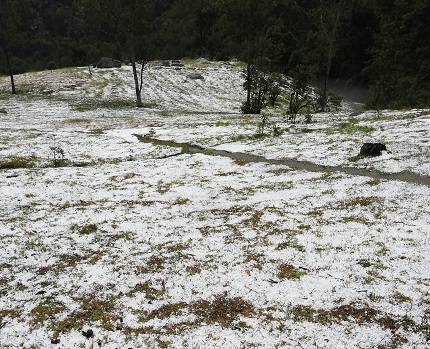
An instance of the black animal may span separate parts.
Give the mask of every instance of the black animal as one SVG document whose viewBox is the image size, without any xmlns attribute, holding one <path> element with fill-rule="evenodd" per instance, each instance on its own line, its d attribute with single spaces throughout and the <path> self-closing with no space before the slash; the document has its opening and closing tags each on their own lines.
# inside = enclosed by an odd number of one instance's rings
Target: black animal
<svg viewBox="0 0 430 349">
<path fill-rule="evenodd" d="M 360 150 L 360 155 L 364 157 L 380 156 L 381 155 L 381 151 L 387 151 L 387 148 L 385 144 L 379 143 L 364 143 Z"/>
</svg>

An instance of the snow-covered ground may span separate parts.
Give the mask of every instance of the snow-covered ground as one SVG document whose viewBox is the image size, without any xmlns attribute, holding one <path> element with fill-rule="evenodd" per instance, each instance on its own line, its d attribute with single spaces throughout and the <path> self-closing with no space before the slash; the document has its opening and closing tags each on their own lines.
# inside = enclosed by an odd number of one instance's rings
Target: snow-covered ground
<svg viewBox="0 0 430 349">
<path fill-rule="evenodd" d="M 314 116 L 312 124 L 284 122 L 279 108 L 267 111 L 270 116 L 265 138 L 255 138 L 260 117 L 239 114 L 240 106 L 245 97 L 239 62 L 219 63 L 203 61 L 188 61 L 183 69 L 161 67 L 155 62 L 146 70 L 143 94 L 146 108 L 133 108 L 133 83 L 130 66 L 111 70 L 94 70 L 91 77 L 85 67 L 16 75 L 17 87 L 26 92 L 15 96 L 7 95 L 9 79 L 0 77 L 0 348 L 390 348 L 428 348 L 430 343 L 430 185 L 360 176 L 331 171 L 313 172 L 292 169 L 285 165 L 235 160 L 228 157 L 181 153 L 180 147 L 140 142 L 135 135 L 151 134 L 153 138 L 263 156 L 268 159 L 292 158 L 329 166 L 355 167 L 388 173 L 408 172 L 430 177 L 430 111 L 424 110 L 369 112 L 350 117 L 351 110 Z M 375 158 L 357 159 L 361 143 L 368 141 L 385 142 L 390 152 Z M 186 77 L 197 70 L 205 79 L 195 80 Z M 270 135 L 274 124 L 282 131 L 280 136 Z M 54 166 L 64 159 L 64 167 Z"/>
</svg>

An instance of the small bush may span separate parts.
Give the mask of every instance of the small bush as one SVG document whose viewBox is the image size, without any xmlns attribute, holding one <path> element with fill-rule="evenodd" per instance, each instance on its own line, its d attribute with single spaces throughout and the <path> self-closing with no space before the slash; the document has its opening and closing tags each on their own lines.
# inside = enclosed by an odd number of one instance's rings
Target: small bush
<svg viewBox="0 0 430 349">
<path fill-rule="evenodd" d="M 50 148 L 51 152 L 51 156 L 52 162 L 53 167 L 62 167 L 67 165 L 67 159 L 65 158 L 65 154 L 63 149 L 61 147 L 55 146 L 51 146 Z"/>
</svg>

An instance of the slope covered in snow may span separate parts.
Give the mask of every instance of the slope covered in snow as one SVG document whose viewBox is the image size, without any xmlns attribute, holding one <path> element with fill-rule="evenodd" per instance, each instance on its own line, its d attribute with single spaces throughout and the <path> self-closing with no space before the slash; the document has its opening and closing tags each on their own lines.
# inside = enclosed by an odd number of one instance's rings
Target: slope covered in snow
<svg viewBox="0 0 430 349">
<path fill-rule="evenodd" d="M 133 108 L 133 83 L 130 66 L 111 70 L 94 70 L 92 77 L 84 67 L 16 76 L 18 87 L 26 92 L 13 97 L 7 94 L 8 78 L 0 78 L 0 177 L 0 348 L 13 348 L 428 348 L 430 336 L 430 272 L 429 225 L 430 185 L 413 183 L 414 174 L 429 177 L 429 112 L 425 110 L 368 112 L 352 117 L 349 110 L 312 117 L 313 122 L 292 125 L 283 121 L 282 106 L 268 111 L 269 120 L 264 137 L 255 137 L 260 117 L 239 114 L 241 103 L 245 97 L 240 64 L 201 61 L 188 61 L 182 69 L 164 68 L 154 62 L 145 72 L 143 94 L 146 108 Z M 328 166 L 351 167 L 388 173 L 411 172 L 411 181 L 351 175 L 338 171 L 307 171 L 276 163 L 252 161 L 185 151 L 173 142 L 193 144 L 208 148 L 260 155 L 267 159 L 291 158 Z M 362 143 L 366 141 L 385 142 L 391 152 L 376 158 L 356 158 Z M 137 135 L 147 135 L 166 142 L 139 142 Z M 205 79 L 191 80 L 187 75 L 197 70 Z M 277 137 L 272 134 L 274 124 L 281 132 Z"/>
</svg>

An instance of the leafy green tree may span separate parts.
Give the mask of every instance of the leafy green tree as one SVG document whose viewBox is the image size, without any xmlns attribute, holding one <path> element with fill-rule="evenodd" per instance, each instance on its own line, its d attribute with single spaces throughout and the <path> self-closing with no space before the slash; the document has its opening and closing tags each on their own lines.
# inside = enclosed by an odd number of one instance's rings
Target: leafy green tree
<svg viewBox="0 0 430 349">
<path fill-rule="evenodd" d="M 215 28 L 226 35 L 229 40 L 224 42 L 224 47 L 246 63 L 244 87 L 247 97 L 241 108 L 243 113 L 259 113 L 268 101 L 268 94 L 276 95 L 275 90 L 274 75 L 284 53 L 284 48 L 279 39 L 283 34 L 283 22 L 278 13 L 285 8 L 289 1 L 285 0 L 270 1 L 248 0 L 217 0 L 218 22 Z"/>
<path fill-rule="evenodd" d="M 274 106 L 276 99 L 280 93 L 281 83 L 281 76 L 275 72 L 259 70 L 255 65 L 251 65 L 251 72 L 247 70 L 245 78 L 244 87 L 246 89 L 250 88 L 250 98 L 242 104 L 241 111 L 246 114 L 259 114 L 262 110 L 262 109 L 268 105 Z M 248 78 L 251 82 L 249 87 Z"/>
<path fill-rule="evenodd" d="M 374 41 L 373 39 L 374 33 L 378 31 L 378 25 L 376 16 L 368 0 L 354 0 L 346 3 L 345 6 L 343 16 L 341 16 L 337 31 L 336 48 L 332 63 L 331 71 L 331 79 L 343 79 L 347 81 L 349 85 L 363 86 L 366 82 L 362 74 L 362 70 L 366 67 L 371 58 L 370 49 L 373 45 Z"/>
<path fill-rule="evenodd" d="M 153 41 L 157 44 L 153 46 L 159 58 L 173 59 L 179 59 L 183 57 L 199 57 L 210 56 L 210 37 L 213 26 L 217 19 L 214 2 L 207 0 L 182 0 L 172 2 L 170 8 L 159 16 L 153 27 L 154 31 Z"/>
<path fill-rule="evenodd" d="M 324 0 L 317 8 L 312 11 L 312 16 L 316 24 L 316 28 L 314 33 L 315 51 L 314 56 L 320 82 L 318 93 L 318 98 L 317 102 L 320 111 L 326 111 L 328 103 L 328 84 L 332 67 L 333 60 L 338 52 L 338 41 L 339 29 L 342 17 L 344 15 L 347 3 L 346 0 Z"/>
<path fill-rule="evenodd" d="M 70 34 L 72 21 L 70 19 L 70 15 L 72 11 L 73 0 L 40 1 L 34 1 L 34 3 L 37 19 L 37 23 L 34 28 L 35 36 L 35 44 L 34 50 L 43 50 L 43 61 L 38 64 L 43 68 L 47 67 L 49 69 L 85 63 L 84 53 L 74 45 L 75 43 Z"/>
<path fill-rule="evenodd" d="M 290 71 L 291 79 L 288 85 L 290 91 L 289 110 L 288 112 L 289 116 L 289 120 L 295 124 L 297 115 L 302 109 L 309 108 L 313 107 L 313 102 L 312 91 L 310 85 L 310 83 L 314 75 L 313 66 L 309 65 L 302 65 L 296 67 Z"/>
<path fill-rule="evenodd" d="M 378 108 L 429 107 L 430 100 L 430 3 L 425 0 L 410 1 L 402 0 L 387 0 L 382 2 L 374 2 L 373 7 L 379 21 L 380 29 L 375 36 L 375 45 L 371 48 L 372 60 L 364 72 L 370 81 L 371 86 L 370 91 L 369 106 Z"/>
</svg>

